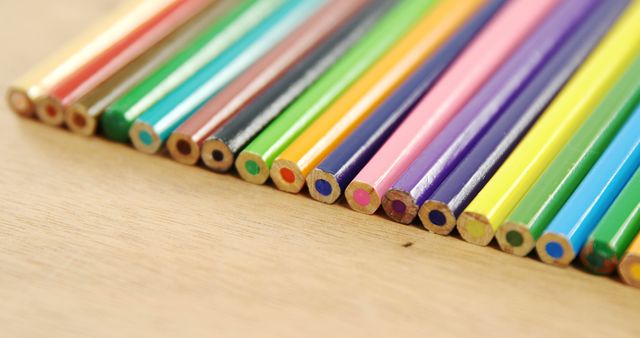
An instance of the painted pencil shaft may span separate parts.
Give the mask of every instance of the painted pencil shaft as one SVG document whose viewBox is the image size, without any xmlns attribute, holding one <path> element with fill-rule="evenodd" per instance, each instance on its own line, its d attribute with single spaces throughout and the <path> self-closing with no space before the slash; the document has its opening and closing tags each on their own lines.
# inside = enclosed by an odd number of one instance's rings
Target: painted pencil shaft
<svg viewBox="0 0 640 338">
<path fill-rule="evenodd" d="M 637 235 L 640 230 L 640 170 L 636 170 L 635 174 L 629 181 L 595 228 L 581 252 L 581 261 L 591 272 L 599 274 L 610 274 L 614 272 L 620 259 L 629 245 Z"/>
<path fill-rule="evenodd" d="M 233 2 L 232 0 L 221 0 L 207 8 L 127 65 L 115 73 L 110 78 L 82 97 L 65 111 L 65 122 L 71 131 L 89 136 L 95 133 L 97 128 L 98 120 L 107 107 L 166 62 L 181 50 L 208 26 L 210 22 L 216 21 L 222 14 L 228 10 Z"/>
<path fill-rule="evenodd" d="M 305 186 L 307 174 L 347 136 L 381 103 L 397 88 L 447 40 L 485 1 L 481 0 L 452 1 L 448 0 L 439 3 L 403 38 L 396 45 L 333 104 L 282 153 L 278 157 L 272 166 L 271 177 L 280 190 L 296 193 Z M 293 173 L 294 180 L 289 180 L 288 172 Z"/>
<path fill-rule="evenodd" d="M 640 134 L 637 129 L 640 124 L 640 105 L 638 105 L 632 114 L 601 156 L 551 222 L 536 244 L 536 252 L 545 263 L 565 266 L 569 264 L 581 250 L 587 239 L 599 221 L 634 173 L 640 166 Z"/>
<path fill-rule="evenodd" d="M 101 129 L 109 139 L 120 142 L 127 142 L 129 138 L 129 130 L 135 120 L 145 111 L 208 63 L 214 59 L 276 9 L 284 0 L 265 1 L 249 0 L 241 3 L 218 21 L 214 22 L 193 41 L 179 53 L 107 108 L 106 112 L 101 116 Z"/>
<path fill-rule="evenodd" d="M 238 156 L 235 165 L 242 178 L 251 183 L 262 184 L 268 179 L 271 165 L 277 156 L 356 80 L 394 44 L 422 15 L 432 2 L 402 0 L 393 7 L 357 44 L 334 65 L 312 86 L 296 100 L 251 142 Z"/>
<path fill-rule="evenodd" d="M 149 154 L 158 152 L 170 133 L 213 96 L 265 54 L 275 45 L 284 38 L 311 14 L 323 2 L 318 0 L 301 2 L 296 0 L 287 0 L 283 5 L 229 48 L 162 99 L 155 104 L 136 120 L 130 131 L 130 136 L 136 149 Z"/>
<path fill-rule="evenodd" d="M 517 98 L 511 103 L 503 115 L 491 128 L 421 207 L 419 213 L 422 224 L 432 232 L 443 235 L 449 234 L 455 227 L 457 218 L 486 183 L 493 175 L 543 111 L 567 82 L 619 16 L 629 1 L 622 0 L 600 4 L 574 34 L 561 46 L 559 50 L 536 75 Z"/>
<path fill-rule="evenodd" d="M 49 94 L 42 98 L 36 100 L 36 114 L 44 123 L 55 126 L 60 125 L 64 122 L 64 113 L 65 109 L 109 78 L 115 73 L 191 18 L 209 4 L 212 0 L 196 0 L 192 1 L 180 1 L 170 6 L 140 26 L 115 44 L 68 76 L 51 88 Z"/>
<path fill-rule="evenodd" d="M 446 124 L 479 89 L 482 85 L 513 52 L 547 14 L 559 1 L 527 1 L 517 0 L 508 2 L 495 17 L 471 43 L 410 114 L 350 184 L 345 193 L 349 205 L 356 211 L 370 214 L 376 211 L 380 205 L 382 197 L 391 186 L 396 181 L 424 147 L 429 143 Z"/>
<path fill-rule="evenodd" d="M 201 146 L 204 142 L 220 125 L 233 116 L 271 86 L 322 42 L 328 38 L 336 29 L 366 5 L 369 0 L 355 0 L 349 1 L 331 0 L 298 28 L 231 83 L 222 91 L 206 103 L 187 120 L 174 131 L 167 142 L 167 147 L 172 158 L 182 163 L 193 165 L 197 163 L 201 154 Z"/>
<path fill-rule="evenodd" d="M 488 243 L 497 229 L 531 186 L 585 120 L 632 62 L 640 47 L 640 37 L 637 33 L 640 29 L 640 2 L 633 2 L 586 61 L 519 144 L 492 178 L 468 206 L 458 220 L 458 226 L 466 219 L 468 227 L 473 227 L 479 243 Z"/>
<path fill-rule="evenodd" d="M 87 30 L 85 34 L 75 39 L 50 56 L 43 62 L 35 67 L 10 86 L 7 92 L 7 100 L 10 107 L 17 113 L 24 116 L 35 116 L 35 100 L 48 94 L 50 88 L 67 76 L 98 55 L 128 34 L 137 27 L 177 0 L 141 1 L 130 0 L 99 23 Z"/>
<path fill-rule="evenodd" d="M 218 172 L 226 172 L 232 167 L 238 153 L 260 132 L 288 106 L 311 85 L 356 43 L 360 40 L 384 13 L 392 3 L 385 1 L 374 1 L 371 5 L 356 15 L 349 23 L 342 26 L 336 33 L 323 43 L 302 61 L 297 64 L 279 80 L 270 87 L 234 117 L 224 124 L 203 143 L 201 158 L 207 167 Z"/>
<path fill-rule="evenodd" d="M 634 63 L 624 74 L 583 124 L 576 132 L 517 205 L 500 228 L 498 238 L 502 248 L 520 255 L 525 255 L 534 247 L 535 243 L 552 220 L 603 152 L 630 115 L 640 99 L 640 79 L 637 75 L 640 71 L 640 59 L 636 59 Z M 507 236 L 516 242 L 510 245 Z"/>
<path fill-rule="evenodd" d="M 406 224 L 411 223 L 417 215 L 419 207 L 424 203 L 458 164 L 478 142 L 491 126 L 506 112 L 509 105 L 522 93 L 526 86 L 538 73 L 582 23 L 587 15 L 596 7 L 598 1 L 568 0 L 556 7 L 540 25 L 522 44 L 456 115 L 422 151 L 399 179 L 384 196 L 382 205 L 387 215 L 393 220 Z"/>
<path fill-rule="evenodd" d="M 423 96 L 435 83 L 440 76 L 498 10 L 503 5 L 504 0 L 491 1 L 460 29 L 444 46 L 416 71 L 379 107 L 335 150 L 314 169 L 307 179 L 310 193 L 314 199 L 327 203 L 334 203 L 351 181 L 414 107 Z"/>
<path fill-rule="evenodd" d="M 622 280 L 626 283 L 630 285 L 635 287 L 640 288 L 640 234 L 635 237 L 632 243 L 627 249 L 618 267 L 618 272 Z"/>
</svg>

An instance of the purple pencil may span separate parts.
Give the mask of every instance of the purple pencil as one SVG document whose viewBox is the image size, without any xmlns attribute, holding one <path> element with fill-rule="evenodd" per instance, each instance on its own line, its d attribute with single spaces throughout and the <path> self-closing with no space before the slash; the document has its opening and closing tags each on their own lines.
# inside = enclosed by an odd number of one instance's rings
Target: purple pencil
<svg viewBox="0 0 640 338">
<path fill-rule="evenodd" d="M 531 81 L 518 97 L 487 132 L 478 143 L 456 167 L 422 206 L 419 211 L 419 216 L 423 225 L 432 232 L 443 235 L 449 234 L 456 227 L 456 219 L 498 169 L 528 130 L 598 43 L 628 4 L 630 0 L 616 0 L 614 1 L 600 2 L 579 28 L 563 45 Z"/>
<path fill-rule="evenodd" d="M 597 5 L 598 0 L 567 0 L 558 5 L 535 31 L 529 36 L 512 56 L 427 147 L 423 151 L 404 174 L 384 196 L 382 204 L 387 215 L 395 221 L 408 224 L 417 216 L 419 208 L 426 199 L 438 186 L 464 157 L 491 125 L 506 109 L 511 102 L 519 95 L 529 82 L 572 34 L 588 14 Z"/>
</svg>

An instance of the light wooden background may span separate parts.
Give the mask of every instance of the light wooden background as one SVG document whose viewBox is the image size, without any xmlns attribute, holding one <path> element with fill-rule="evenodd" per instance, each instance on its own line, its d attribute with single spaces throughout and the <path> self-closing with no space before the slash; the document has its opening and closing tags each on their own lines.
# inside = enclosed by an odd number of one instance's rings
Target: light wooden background
<svg viewBox="0 0 640 338">
<path fill-rule="evenodd" d="M 166 158 L 143 155 L 129 148 L 96 138 L 88 139 L 15 117 L 3 104 L 0 111 L 0 337 L 248 337 L 361 336 L 365 337 L 474 335 L 491 336 L 640 336 L 640 292 L 612 279 L 596 277 L 575 268 L 561 269 L 544 265 L 531 258 L 515 258 L 492 248 L 475 247 L 455 238 L 439 237 L 417 228 L 396 224 L 378 216 L 365 216 L 348 210 L 344 205 L 326 206 L 307 198 L 278 192 L 273 187 L 248 185 L 235 176 L 222 176 L 172 162 Z M 9 81 L 118 4 L 116 0 L 5 0 L 0 2 L 0 39 L 4 45 L 0 58 L 0 79 L 3 91 Z"/>
</svg>

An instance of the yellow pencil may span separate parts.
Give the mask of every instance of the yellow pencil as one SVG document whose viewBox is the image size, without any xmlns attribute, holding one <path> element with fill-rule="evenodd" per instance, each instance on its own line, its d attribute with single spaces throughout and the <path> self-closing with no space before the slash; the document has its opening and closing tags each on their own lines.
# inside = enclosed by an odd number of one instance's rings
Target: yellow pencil
<svg viewBox="0 0 640 338">
<path fill-rule="evenodd" d="M 624 282 L 632 286 L 640 288 L 640 235 L 637 235 L 636 237 L 627 249 L 618 267 L 618 271 L 621 278 Z"/>
<path fill-rule="evenodd" d="M 35 100 L 46 95 L 53 86 L 97 55 L 105 50 L 130 32 L 133 26 L 143 22 L 170 4 L 170 0 L 132 0 L 121 6 L 110 15 L 91 28 L 85 33 L 70 42 L 20 78 L 9 87 L 6 96 L 8 104 L 17 114 L 30 117 L 35 115 Z"/>
<path fill-rule="evenodd" d="M 492 178 L 460 216 L 458 222 L 458 229 L 461 235 L 466 241 L 480 245 L 487 245 L 494 236 L 495 232 L 515 206 L 584 121 L 640 52 L 640 1 L 636 1 L 631 4 L 623 15 L 558 96 L 545 111 L 539 120 Z"/>
<path fill-rule="evenodd" d="M 306 176 L 332 151 L 387 97 L 414 71 L 452 35 L 485 1 L 481 0 L 447 0 L 440 3 L 426 14 L 405 36 L 335 102 L 275 160 L 270 172 L 270 176 L 278 188 L 288 192 L 297 193 L 304 187 Z"/>
</svg>

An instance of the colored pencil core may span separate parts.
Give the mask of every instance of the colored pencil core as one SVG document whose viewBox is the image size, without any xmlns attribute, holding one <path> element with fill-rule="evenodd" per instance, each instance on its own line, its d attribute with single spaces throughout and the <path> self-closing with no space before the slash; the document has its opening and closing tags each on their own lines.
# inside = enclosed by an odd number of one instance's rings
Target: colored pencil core
<svg viewBox="0 0 640 338">
<path fill-rule="evenodd" d="M 446 219 L 445 215 L 441 212 L 437 210 L 433 210 L 429 212 L 429 219 L 432 224 L 439 226 L 444 226 L 446 223 Z"/>
<path fill-rule="evenodd" d="M 456 227 L 456 218 L 453 212 L 446 203 L 435 200 L 427 200 L 418 211 L 418 215 L 423 226 L 430 231 L 436 234 L 443 235 L 448 235 Z"/>
<path fill-rule="evenodd" d="M 640 281 L 640 263 L 635 263 L 630 269 L 630 273 L 633 278 L 638 281 Z"/>
<path fill-rule="evenodd" d="M 483 215 L 472 212 L 465 212 L 460 217 L 457 224 L 458 230 L 464 240 L 477 245 L 484 246 L 488 245 L 494 236 L 493 229 L 487 218 Z"/>
<path fill-rule="evenodd" d="M 223 161 L 225 156 L 224 155 L 220 150 L 215 150 L 210 154 L 212 155 L 212 159 L 218 162 L 219 162 Z"/>
<path fill-rule="evenodd" d="M 507 222 L 498 229 L 495 236 L 500 247 L 504 252 L 523 257 L 527 255 L 535 246 L 536 242 L 528 227 L 521 223 L 513 222 Z"/>
<path fill-rule="evenodd" d="M 233 166 L 234 158 L 234 154 L 227 144 L 221 140 L 217 139 L 210 139 L 202 146 L 201 159 L 208 168 L 218 172 L 226 172 Z"/>
<path fill-rule="evenodd" d="M 316 167 L 306 178 L 307 184 L 311 197 L 316 200 L 328 204 L 332 204 L 341 196 L 342 190 L 338 183 L 338 179 L 331 173 L 322 170 Z"/>
<path fill-rule="evenodd" d="M 295 180 L 295 175 L 292 170 L 291 170 L 287 168 L 281 168 L 280 170 L 280 174 L 283 180 L 288 183 L 293 183 Z"/>
<path fill-rule="evenodd" d="M 562 235 L 554 233 L 546 233 L 540 238 L 536 244 L 536 250 L 542 261 L 548 264 L 551 264 L 559 266 L 567 266 L 572 262 L 576 255 L 576 254 L 569 240 Z"/>
<path fill-rule="evenodd" d="M 249 174 L 256 176 L 260 171 L 260 168 L 256 162 L 251 160 L 245 162 L 245 168 Z"/>
<path fill-rule="evenodd" d="M 506 235 L 507 242 L 512 246 L 515 247 L 519 247 L 524 243 L 524 239 L 522 235 L 519 232 L 515 231 L 508 231 Z"/>
<path fill-rule="evenodd" d="M 315 182 L 315 187 L 318 192 L 322 195 L 325 196 L 329 196 L 332 192 L 332 188 L 330 183 L 323 179 L 320 179 Z"/>
<path fill-rule="evenodd" d="M 354 193 L 354 200 L 359 204 L 362 206 L 366 206 L 366 205 L 370 204 L 371 199 L 369 195 L 365 190 L 361 189 L 357 189 Z"/>
<path fill-rule="evenodd" d="M 559 259 L 563 256 L 564 252 L 563 248 L 562 247 L 559 243 L 553 241 L 546 244 L 545 247 L 547 254 L 555 259 Z"/>
<path fill-rule="evenodd" d="M 146 145 L 150 145 L 152 142 L 152 136 L 146 131 L 141 131 L 139 134 L 140 141 L 144 143 Z"/>
</svg>

